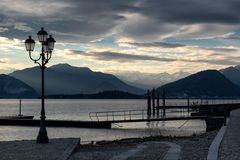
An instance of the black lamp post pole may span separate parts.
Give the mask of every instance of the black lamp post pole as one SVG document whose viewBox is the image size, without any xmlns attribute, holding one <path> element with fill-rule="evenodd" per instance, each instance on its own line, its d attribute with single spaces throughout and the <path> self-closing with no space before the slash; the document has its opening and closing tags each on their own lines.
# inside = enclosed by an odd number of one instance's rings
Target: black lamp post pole
<svg viewBox="0 0 240 160">
<path fill-rule="evenodd" d="M 41 104 L 40 128 L 39 133 L 37 139 L 37 143 L 48 143 L 49 140 L 48 139 L 45 121 L 46 117 L 45 115 L 45 111 L 44 104 L 45 106 L 44 85 L 44 72 L 46 67 L 45 66 L 49 61 L 51 59 L 53 48 L 54 50 L 54 43 L 56 42 L 52 35 L 49 35 L 49 38 L 47 38 L 48 35 L 46 31 L 45 32 L 43 26 L 40 31 L 37 33 L 39 41 L 40 43 L 41 41 L 42 47 L 41 52 L 39 58 L 36 59 L 32 57 L 32 53 L 34 49 L 35 43 L 35 41 L 29 35 L 29 38 L 25 40 L 25 45 L 26 49 L 29 53 L 29 55 L 30 59 L 39 65 L 41 70 L 42 89 Z"/>
<path fill-rule="evenodd" d="M 37 139 L 37 143 L 48 143 L 48 139 L 46 127 L 45 122 L 46 117 L 45 114 L 45 106 L 44 108 L 45 103 L 44 88 L 45 88 L 44 85 L 44 79 L 45 63 L 45 58 L 43 46 L 42 44 L 41 62 L 42 63 L 40 67 L 41 68 L 42 76 L 42 88 L 41 105 L 42 105 L 41 110 L 41 115 L 40 119 L 41 117 L 40 128 L 39 133 Z"/>
</svg>

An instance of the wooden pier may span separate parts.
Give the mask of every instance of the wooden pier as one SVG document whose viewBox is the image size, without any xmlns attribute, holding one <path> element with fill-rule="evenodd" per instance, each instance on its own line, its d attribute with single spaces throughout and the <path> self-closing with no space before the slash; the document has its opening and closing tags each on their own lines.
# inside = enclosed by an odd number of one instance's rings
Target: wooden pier
<svg viewBox="0 0 240 160">
<path fill-rule="evenodd" d="M 103 122 L 95 121 L 97 122 L 91 121 L 79 121 L 61 120 L 46 120 L 46 126 L 51 127 L 68 127 L 85 128 L 111 128 L 111 122 Z M 0 125 L 11 126 L 40 126 L 40 120 L 36 119 L 0 119 Z"/>
<path fill-rule="evenodd" d="M 155 91 L 157 90 L 152 90 L 152 92 L 148 91 L 147 105 L 146 109 L 138 110 L 124 110 L 116 111 L 94 112 L 90 112 L 89 115 L 90 121 L 82 121 L 60 120 L 50 120 L 46 119 L 46 126 L 53 127 L 67 127 L 90 128 L 111 128 L 112 124 L 117 123 L 129 123 L 144 122 L 165 121 L 188 120 L 194 120 L 198 119 L 205 120 L 207 125 L 207 129 L 213 129 L 222 125 L 226 123 L 226 117 L 230 115 L 230 111 L 235 109 L 240 108 L 240 103 L 238 102 L 234 103 L 234 102 L 231 103 L 227 101 L 223 103 L 202 103 L 194 102 L 190 103 L 190 98 L 188 96 L 186 105 L 166 105 L 166 96 L 165 91 L 161 94 Z M 40 119 L 29 119 L 20 116 L 21 118 L 4 117 L 0 117 L 0 125 L 28 126 L 40 126 Z M 160 105 L 160 95 L 163 98 Z M 128 107 L 131 108 L 131 106 Z"/>
<path fill-rule="evenodd" d="M 166 105 L 166 95 L 164 90 L 162 96 L 162 104 L 160 105 L 159 97 L 160 94 L 153 89 L 151 93 L 148 89 L 147 109 L 139 110 L 105 111 L 107 112 L 92 112 L 88 114 L 92 122 L 96 123 L 97 122 L 121 123 L 145 122 L 163 121 L 186 120 L 193 120 L 197 119 L 206 120 L 207 130 L 211 130 L 222 126 L 222 124 L 225 124 L 227 116 L 229 116 L 231 111 L 235 109 L 240 108 L 240 103 L 231 103 L 227 101 L 223 103 L 213 103 L 209 104 L 208 102 L 202 103 L 195 102 L 190 105 L 190 97 L 188 96 L 186 105 Z"/>
</svg>

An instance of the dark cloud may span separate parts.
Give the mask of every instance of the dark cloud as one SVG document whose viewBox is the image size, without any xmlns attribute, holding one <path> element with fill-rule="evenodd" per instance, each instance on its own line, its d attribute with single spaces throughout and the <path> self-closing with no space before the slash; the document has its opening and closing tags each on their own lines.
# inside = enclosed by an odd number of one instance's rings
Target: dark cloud
<svg viewBox="0 0 240 160">
<path fill-rule="evenodd" d="M 95 56 L 100 60 L 117 60 L 122 62 L 127 61 L 135 61 L 139 60 L 156 61 L 161 61 L 166 62 L 175 61 L 175 59 L 169 58 L 162 58 L 151 56 L 142 55 L 126 54 L 114 52 L 98 52 L 100 53 L 95 53 Z"/>
<path fill-rule="evenodd" d="M 232 52 L 236 52 L 240 50 L 237 48 L 203 48 L 203 49 L 212 51 L 225 53 Z M 213 53 L 213 55 L 219 55 L 221 54 Z"/>
<path fill-rule="evenodd" d="M 0 58 L 0 63 L 3 64 L 7 63 L 8 61 L 9 60 L 1 59 Z"/>
<path fill-rule="evenodd" d="M 219 24 L 202 29 L 201 33 L 209 31 L 218 30 L 218 26 L 225 25 L 238 25 L 240 21 L 239 8 L 240 2 L 233 0 L 220 0 L 216 1 L 202 0 L 132 0 L 128 1 L 120 0 L 90 0 L 84 1 L 74 0 L 64 1 L 66 0 L 39 1 L 35 2 L 28 0 L 21 1 L 22 7 L 18 5 L 12 5 L 12 0 L 2 2 L 0 7 L 1 11 L 0 16 L 0 26 L 5 28 L 4 32 L 1 32 L 0 36 L 6 36 L 12 38 L 24 38 L 23 33 L 35 34 L 41 26 L 45 26 L 48 31 L 52 31 L 60 41 L 84 42 L 88 42 L 112 33 L 115 28 L 124 24 L 118 34 L 132 37 L 141 40 L 158 40 L 161 35 L 174 32 L 182 26 L 180 25 L 199 24 Z M 133 19 L 129 19 L 128 14 L 133 14 L 140 15 Z M 198 32 L 195 36 L 199 36 Z"/>
<path fill-rule="evenodd" d="M 218 60 L 220 59 L 207 59 L 209 60 L 205 59 L 189 60 L 183 60 L 186 62 L 190 62 L 205 63 L 209 64 L 222 65 L 228 65 L 226 66 L 231 65 L 239 65 L 240 59 L 240 57 L 235 57 L 235 59 L 226 58 L 224 59 Z"/>
<path fill-rule="evenodd" d="M 88 42 L 95 39 L 110 33 L 112 29 L 123 21 L 124 21 L 125 17 L 120 14 L 126 12 L 134 12 L 138 10 L 138 8 L 134 6 L 135 0 L 131 1 L 125 1 L 125 2 L 118 0 L 115 1 L 109 0 L 100 1 L 96 0 L 81 1 L 75 0 L 63 1 L 58 1 L 54 0 L 50 2 L 52 7 L 51 11 L 47 11 L 48 3 L 41 3 L 39 2 L 35 4 L 30 1 L 26 0 L 23 2 L 30 2 L 24 5 L 41 5 L 42 10 L 43 11 L 39 12 L 32 10 L 33 14 L 29 13 L 31 9 L 38 6 L 31 6 L 27 9 L 23 8 L 20 9 L 11 5 L 12 1 L 8 1 L 9 5 L 4 4 L 11 7 L 7 7 L 0 13 L 0 27 L 6 26 L 10 30 L 7 32 L 2 33 L 2 36 L 10 37 L 15 36 L 15 38 L 23 38 L 22 30 L 17 29 L 15 26 L 15 22 L 22 23 L 26 23 L 29 27 L 33 28 L 33 31 L 37 32 L 41 26 L 44 26 L 48 31 L 52 31 L 58 39 L 62 41 L 81 42 Z M 10 19 L 11 21 L 7 26 L 6 24 Z M 31 34 L 35 34 L 34 32 L 28 32 Z M 59 6 L 54 8 L 54 5 Z"/>
<path fill-rule="evenodd" d="M 108 51 L 102 52 L 86 53 L 82 51 L 73 51 L 69 53 L 73 54 L 72 55 L 76 54 L 89 57 L 92 57 L 99 60 L 108 61 L 112 61 L 127 62 L 140 61 L 138 60 L 142 61 L 146 60 L 147 61 L 161 61 L 166 62 L 175 61 L 175 59 L 169 58 L 161 58 L 152 56 L 140 55 L 131 54 L 127 54 L 116 52 L 112 52 Z"/>
<path fill-rule="evenodd" d="M 142 9 L 138 12 L 146 18 L 141 19 L 133 23 L 131 21 L 125 26 L 124 30 L 124 34 L 140 41 L 148 41 L 159 40 L 159 37 L 171 36 L 174 38 L 192 38 L 194 39 L 199 38 L 212 37 L 224 34 L 230 32 L 238 27 L 240 20 L 240 16 L 238 13 L 239 8 L 235 7 L 240 4 L 234 0 L 221 0 L 217 1 L 199 0 L 201 1 L 193 0 L 154 0 L 142 0 L 138 6 Z"/>
<path fill-rule="evenodd" d="M 219 38 L 222 38 L 222 39 L 229 39 L 229 40 L 240 40 L 240 31 L 238 30 L 239 31 L 232 32 L 228 34 L 221 37 L 219 37 Z M 217 38 L 218 38 L 218 37 Z"/>
<path fill-rule="evenodd" d="M 146 61 L 168 62 L 175 62 L 179 61 L 180 62 L 199 63 L 203 63 L 219 65 L 238 65 L 240 61 L 240 57 L 227 57 L 223 59 L 195 59 L 195 60 L 184 58 L 163 58 L 154 56 L 142 55 L 128 54 L 116 52 L 104 51 L 106 52 L 101 52 L 87 53 L 82 51 L 72 50 L 71 49 L 70 53 L 72 56 L 77 55 L 85 56 L 86 57 L 90 57 L 98 60 L 105 61 L 114 61 L 123 63 L 124 62 Z"/>
<path fill-rule="evenodd" d="M 160 21 L 175 23 L 182 23 L 186 24 L 197 23 L 239 23 L 240 21 L 240 17 L 238 13 L 240 4 L 240 2 L 233 0 L 227 0 L 229 1 L 223 0 L 214 1 L 204 0 L 199 1 L 197 0 L 166 0 L 168 1 L 162 0 L 158 1 L 154 0 L 143 0 L 140 6 L 141 8 L 141 13 L 150 17 L 154 17 Z"/>
<path fill-rule="evenodd" d="M 182 47 L 186 46 L 182 44 L 177 44 L 162 42 L 156 42 L 144 43 L 140 43 L 135 42 L 131 43 L 128 43 L 128 44 L 136 46 L 147 47 L 157 47 L 168 48 L 172 48 Z"/>
</svg>

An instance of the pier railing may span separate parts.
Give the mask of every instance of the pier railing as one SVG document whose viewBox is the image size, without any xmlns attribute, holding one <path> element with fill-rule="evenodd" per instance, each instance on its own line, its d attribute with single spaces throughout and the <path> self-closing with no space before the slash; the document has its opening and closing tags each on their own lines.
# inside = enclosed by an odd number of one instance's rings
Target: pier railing
<svg viewBox="0 0 240 160">
<path fill-rule="evenodd" d="M 211 105 L 228 104 L 240 104 L 240 99 L 191 99 L 189 100 L 189 104 L 190 106 L 195 105 L 199 105 L 197 106 L 204 105 Z M 177 100 L 179 99 L 174 100 L 168 99 L 165 100 L 165 105 L 168 106 L 187 106 L 188 104 L 187 99 Z M 163 104 L 163 102 L 161 98 L 159 101 L 159 106 L 162 106 Z"/>
<path fill-rule="evenodd" d="M 145 119 L 147 115 L 147 110 L 125 110 L 123 111 L 114 111 L 98 112 L 91 112 L 90 111 L 89 116 L 91 120 L 92 121 L 107 121 L 124 120 L 131 120 L 137 118 Z"/>
<path fill-rule="evenodd" d="M 89 113 L 89 117 L 91 121 L 110 121 L 112 122 L 122 120 L 126 121 L 129 120 L 144 120 L 157 118 L 161 118 L 180 117 L 185 117 L 190 116 L 190 114 L 192 113 L 188 112 L 187 108 L 173 108 L 175 109 L 170 109 L 166 110 L 166 115 L 163 115 L 162 113 L 162 109 L 159 113 L 159 115 L 153 116 L 150 117 L 147 113 L 147 110 L 130 110 L 114 111 L 96 112 L 91 112 Z"/>
<path fill-rule="evenodd" d="M 143 110 L 123 110 L 113 111 L 95 112 L 91 112 L 89 113 L 89 117 L 91 121 L 99 122 L 102 121 L 114 123 L 117 122 L 122 123 L 120 122 L 139 121 L 143 120 L 147 121 L 166 120 L 170 119 L 174 119 L 174 118 L 179 120 L 184 119 L 193 119 L 198 117 L 199 118 L 203 117 L 223 115 L 224 110 L 227 110 L 225 109 L 231 107 L 233 108 L 240 107 L 240 103 L 225 103 L 227 102 L 219 104 L 220 103 L 203 104 L 199 104 L 195 103 L 194 105 L 186 106 L 157 106 L 155 107 L 158 111 L 153 114 L 149 114 L 147 110 L 141 109 Z"/>
</svg>

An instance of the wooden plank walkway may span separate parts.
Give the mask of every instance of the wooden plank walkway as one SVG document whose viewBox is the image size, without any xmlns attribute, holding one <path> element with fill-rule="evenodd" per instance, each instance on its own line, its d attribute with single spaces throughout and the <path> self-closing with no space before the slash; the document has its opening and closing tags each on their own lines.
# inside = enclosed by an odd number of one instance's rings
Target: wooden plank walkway
<svg viewBox="0 0 240 160">
<path fill-rule="evenodd" d="M 111 124 L 114 123 L 128 123 L 141 122 L 160 121 L 165 121 L 184 120 L 205 119 L 208 117 L 204 116 L 194 116 L 190 117 L 174 117 L 164 118 L 140 119 L 124 120 L 104 121 L 80 121 L 60 120 L 46 120 L 46 126 L 51 127 L 67 127 L 86 128 L 111 128 Z M 0 119 L 0 125 L 13 126 L 39 126 L 40 124 L 40 120 L 34 119 Z"/>
<path fill-rule="evenodd" d="M 189 116 L 187 117 L 174 117 L 158 118 L 142 119 L 136 119 L 120 120 L 116 120 L 100 121 L 91 121 L 94 122 L 103 122 L 118 123 L 126 123 L 141 122 L 147 122 L 162 121 L 168 121 L 183 120 L 190 120 L 201 119 L 205 119 L 209 117 L 207 116 Z"/>
<path fill-rule="evenodd" d="M 46 120 L 46 126 L 49 127 L 69 127 L 86 128 L 111 128 L 111 123 L 109 122 L 102 122 L 84 121 L 79 121 L 61 120 Z M 13 126 L 40 126 L 40 120 L 34 119 L 0 119 L 0 125 Z"/>
<path fill-rule="evenodd" d="M 147 114 L 147 110 L 138 110 L 118 111 L 96 112 L 90 113 L 89 115 L 91 120 L 89 121 L 82 121 L 60 120 L 46 120 L 46 126 L 51 127 L 67 127 L 90 128 L 111 128 L 111 124 L 114 123 L 125 123 L 144 122 L 165 121 L 186 120 L 205 119 L 213 118 L 211 119 L 218 118 L 220 117 L 215 115 L 201 115 L 191 116 L 191 112 L 187 109 L 190 106 L 164 106 L 166 107 L 161 107 L 167 110 L 165 110 L 165 115 L 163 115 L 161 111 L 162 115 L 148 116 Z M 25 126 L 39 126 L 40 124 L 40 120 L 36 119 L 19 119 L 1 118 L 0 116 L 0 125 L 4 125 Z M 203 108 L 205 109 L 209 107 L 225 107 L 223 106 L 232 107 L 236 107 L 240 106 L 240 103 L 235 103 L 237 104 L 220 104 L 204 105 L 200 106 L 190 107 L 192 109 L 197 107 L 198 109 Z M 91 119 L 93 118 L 90 116 L 95 116 L 95 119 Z M 175 109 L 175 111 L 172 110 Z"/>
</svg>

